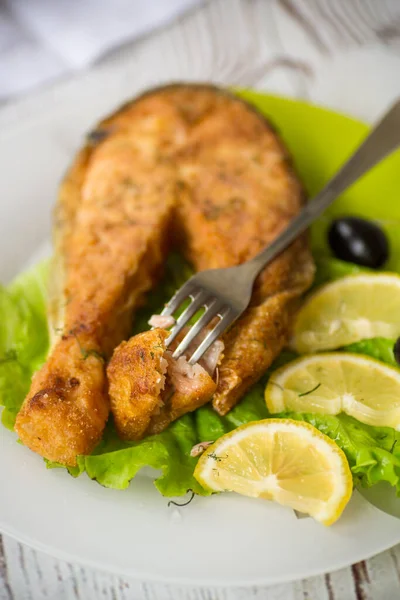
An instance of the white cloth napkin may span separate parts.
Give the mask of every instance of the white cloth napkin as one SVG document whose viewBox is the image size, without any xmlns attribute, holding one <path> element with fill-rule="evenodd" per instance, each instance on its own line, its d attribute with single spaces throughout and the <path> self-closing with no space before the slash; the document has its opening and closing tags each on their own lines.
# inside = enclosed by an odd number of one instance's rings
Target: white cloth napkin
<svg viewBox="0 0 400 600">
<path fill-rule="evenodd" d="M 202 0 L 3 0 L 0 4 L 0 99 L 19 94 L 33 87 L 73 70 L 85 68 L 113 48 L 150 32 L 154 29 L 166 24 Z"/>
</svg>

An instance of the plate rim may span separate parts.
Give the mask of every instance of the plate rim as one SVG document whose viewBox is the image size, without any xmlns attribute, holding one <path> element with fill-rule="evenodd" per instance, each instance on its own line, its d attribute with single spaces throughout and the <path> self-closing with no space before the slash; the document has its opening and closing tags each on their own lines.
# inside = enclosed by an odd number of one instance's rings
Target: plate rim
<svg viewBox="0 0 400 600">
<path fill-rule="evenodd" d="M 48 556 L 70 563 L 76 562 L 81 565 L 97 571 L 105 571 L 110 574 L 130 578 L 138 582 L 143 582 L 200 587 L 228 588 L 230 589 L 242 587 L 246 588 L 254 586 L 264 587 L 295 582 L 304 579 L 323 575 L 328 572 L 320 568 L 309 568 L 307 572 L 296 573 L 292 570 L 291 574 L 284 578 L 280 576 L 276 577 L 258 578 L 253 577 L 249 581 L 241 579 L 235 580 L 225 580 L 210 578 L 197 579 L 173 576 L 161 576 L 146 572 L 127 571 L 110 564 L 106 566 L 102 563 L 65 552 L 57 548 L 51 548 L 39 542 L 24 536 L 4 527 L 0 520 L 0 533 L 8 536 L 20 543 L 24 544 L 37 551 L 42 552 Z M 381 545 L 377 551 L 364 553 L 361 551 L 352 564 L 345 560 L 336 563 L 334 567 L 329 569 L 329 573 L 334 572 L 370 558 L 390 549 L 400 542 L 400 537 L 397 535 L 397 541 Z M 377 508 L 373 507 L 375 511 L 380 512 Z M 354 489 L 353 493 L 358 492 Z"/>
</svg>

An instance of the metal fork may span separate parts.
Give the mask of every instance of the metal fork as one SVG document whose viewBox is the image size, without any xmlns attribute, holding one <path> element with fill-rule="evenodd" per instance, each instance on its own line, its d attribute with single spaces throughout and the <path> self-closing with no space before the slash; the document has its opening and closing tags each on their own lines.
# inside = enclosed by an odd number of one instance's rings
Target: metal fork
<svg viewBox="0 0 400 600">
<path fill-rule="evenodd" d="M 161 314 L 167 316 L 173 315 L 184 302 L 190 299 L 190 304 L 182 313 L 171 330 L 166 342 L 167 348 L 198 311 L 203 308 L 204 312 L 197 322 L 192 326 L 173 353 L 173 358 L 178 358 L 187 351 L 196 338 L 217 316 L 220 320 L 206 335 L 189 359 L 189 364 L 195 364 L 224 331 L 234 323 L 247 308 L 251 299 L 254 282 L 261 271 L 316 220 L 338 196 L 389 154 L 400 146 L 400 98 L 374 128 L 355 152 L 328 183 L 302 210 L 290 223 L 286 229 L 267 247 L 252 259 L 238 266 L 227 268 L 207 270 L 194 275 L 176 292 Z"/>
</svg>

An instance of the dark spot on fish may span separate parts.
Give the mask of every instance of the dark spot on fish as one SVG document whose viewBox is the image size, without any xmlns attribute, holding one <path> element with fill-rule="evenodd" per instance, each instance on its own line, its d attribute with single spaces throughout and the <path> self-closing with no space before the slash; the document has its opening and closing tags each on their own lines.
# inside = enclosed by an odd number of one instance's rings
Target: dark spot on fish
<svg viewBox="0 0 400 600">
<path fill-rule="evenodd" d="M 46 400 L 50 397 L 54 397 L 55 393 L 59 399 L 63 401 L 63 395 L 60 390 L 53 388 L 44 388 L 36 393 L 29 401 L 30 408 L 37 408 L 42 409 L 46 407 Z"/>
<path fill-rule="evenodd" d="M 230 176 L 225 172 L 227 171 L 222 170 L 218 172 L 217 176 L 219 180 L 225 182 L 229 182 L 230 180 Z"/>
<path fill-rule="evenodd" d="M 194 125 L 198 123 L 202 120 L 209 114 L 212 112 L 213 108 L 211 105 L 199 106 L 193 103 L 188 103 L 186 104 L 182 103 L 176 106 L 180 116 L 185 123 L 189 125 Z"/>
<path fill-rule="evenodd" d="M 140 186 L 134 181 L 129 177 L 125 177 L 121 182 L 122 187 L 123 187 L 134 193 L 139 193 L 140 191 Z"/>
<path fill-rule="evenodd" d="M 90 327 L 89 325 L 84 323 L 81 323 L 69 331 L 69 334 L 73 336 L 76 336 L 76 334 L 82 332 L 86 332 L 90 331 Z"/>
<path fill-rule="evenodd" d="M 156 156 L 156 161 L 159 163 L 168 164 L 172 164 L 172 160 L 171 156 L 164 152 L 158 152 Z"/>
<path fill-rule="evenodd" d="M 80 381 L 76 377 L 72 377 L 71 379 L 70 377 L 69 383 L 71 387 L 76 387 L 80 385 Z"/>
<path fill-rule="evenodd" d="M 106 139 L 112 133 L 112 129 L 100 128 L 93 130 L 87 134 L 87 142 L 91 145 L 95 146 L 97 145 Z"/>
<path fill-rule="evenodd" d="M 245 202 L 244 198 L 236 196 L 233 197 L 228 200 L 228 204 L 229 208 L 231 208 L 235 210 L 241 209 L 244 206 Z"/>
<path fill-rule="evenodd" d="M 215 220 L 220 216 L 221 212 L 224 209 L 220 206 L 216 205 L 209 199 L 205 199 L 203 203 L 202 212 L 205 218 L 209 221 Z"/>
<path fill-rule="evenodd" d="M 177 192 L 178 191 L 183 191 L 186 187 L 186 186 L 185 182 L 181 180 L 177 180 L 176 183 Z"/>
</svg>

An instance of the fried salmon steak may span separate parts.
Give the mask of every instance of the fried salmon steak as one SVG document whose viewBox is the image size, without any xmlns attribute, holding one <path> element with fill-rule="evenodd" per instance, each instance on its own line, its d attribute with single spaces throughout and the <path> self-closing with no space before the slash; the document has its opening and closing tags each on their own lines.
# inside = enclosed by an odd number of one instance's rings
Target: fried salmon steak
<svg viewBox="0 0 400 600">
<path fill-rule="evenodd" d="M 71 465 L 76 464 L 76 455 L 89 453 L 100 439 L 109 411 L 104 362 L 120 342 L 128 337 L 133 311 L 156 280 L 166 251 L 173 244 L 177 245 L 197 270 L 235 265 L 252 257 L 275 237 L 302 208 L 304 194 L 280 140 L 263 117 L 243 101 L 213 86 L 181 84 L 154 90 L 127 105 L 100 124 L 90 138 L 91 143 L 80 152 L 61 187 L 56 217 L 56 261 L 53 279 L 52 323 L 58 333 L 47 363 L 33 378 L 31 389 L 17 418 L 16 428 L 22 442 L 49 459 Z M 219 380 L 201 397 L 203 403 L 213 397 L 213 406 L 221 414 L 228 412 L 250 385 L 258 379 L 286 343 L 298 297 L 310 286 L 314 269 L 306 237 L 301 237 L 268 267 L 257 282 L 251 306 L 230 331 L 223 336 L 224 356 L 219 367 Z M 152 432 L 158 418 L 161 429 L 178 416 L 169 403 L 173 395 L 162 396 L 161 403 L 149 403 L 135 425 L 129 415 L 130 407 L 113 392 L 113 412 L 126 422 L 136 438 Z M 125 378 L 123 363 L 127 349 L 147 349 L 147 336 L 116 349 L 114 367 L 109 367 L 110 388 L 117 389 L 119 373 Z M 154 366 L 151 359 L 136 383 L 151 381 L 150 372 Z M 192 399 L 180 403 L 179 415 L 193 409 Z M 139 394 L 137 404 L 145 397 Z"/>
<path fill-rule="evenodd" d="M 104 363 L 117 345 L 129 335 L 133 310 L 142 301 L 144 293 L 154 284 L 167 249 L 167 236 L 173 207 L 176 201 L 176 179 L 174 166 L 160 157 L 171 143 L 176 147 L 180 137 L 180 123 L 174 117 L 174 109 L 156 96 L 144 104 L 134 104 L 100 124 L 91 141 L 78 155 L 61 186 L 55 217 L 55 242 L 56 258 L 52 276 L 52 297 L 50 307 L 51 330 L 56 336 L 47 363 L 34 375 L 30 391 L 17 417 L 15 428 L 24 444 L 48 459 L 73 466 L 79 454 L 89 454 L 100 439 L 110 411 Z"/>
</svg>

